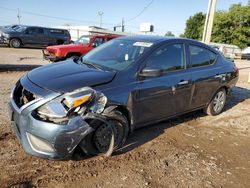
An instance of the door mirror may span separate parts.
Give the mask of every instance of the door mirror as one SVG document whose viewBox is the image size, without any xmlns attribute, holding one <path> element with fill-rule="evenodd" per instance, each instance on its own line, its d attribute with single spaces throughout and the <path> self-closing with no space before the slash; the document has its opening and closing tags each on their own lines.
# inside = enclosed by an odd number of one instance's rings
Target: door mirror
<svg viewBox="0 0 250 188">
<path fill-rule="evenodd" d="M 159 68 L 153 68 L 147 67 L 145 68 L 141 71 L 139 75 L 145 77 L 158 77 L 162 75 L 163 74 L 163 70 Z"/>
<path fill-rule="evenodd" d="M 92 43 L 92 47 L 96 47 L 96 43 Z"/>
</svg>

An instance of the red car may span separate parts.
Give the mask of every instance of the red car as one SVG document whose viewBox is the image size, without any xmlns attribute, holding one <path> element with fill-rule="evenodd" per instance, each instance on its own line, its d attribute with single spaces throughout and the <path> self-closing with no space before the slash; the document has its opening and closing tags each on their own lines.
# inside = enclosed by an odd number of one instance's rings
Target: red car
<svg viewBox="0 0 250 188">
<path fill-rule="evenodd" d="M 63 45 L 48 46 L 43 52 L 44 59 L 49 60 L 53 62 L 64 60 L 70 58 L 75 58 L 84 55 L 90 51 L 94 48 L 112 39 L 119 37 L 118 35 L 92 35 L 90 36 L 82 36 L 76 41 L 73 44 Z"/>
</svg>

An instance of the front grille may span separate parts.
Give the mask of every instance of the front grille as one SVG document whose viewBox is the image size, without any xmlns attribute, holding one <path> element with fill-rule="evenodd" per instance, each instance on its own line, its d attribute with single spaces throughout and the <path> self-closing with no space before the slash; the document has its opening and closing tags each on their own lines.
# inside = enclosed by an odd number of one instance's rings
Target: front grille
<svg viewBox="0 0 250 188">
<path fill-rule="evenodd" d="M 16 104 L 20 109 L 21 107 L 29 102 L 33 101 L 35 98 L 36 100 L 36 98 L 35 94 L 34 94 L 27 90 L 22 86 L 20 82 L 19 81 L 16 85 L 16 86 L 13 93 L 13 98 Z"/>
</svg>

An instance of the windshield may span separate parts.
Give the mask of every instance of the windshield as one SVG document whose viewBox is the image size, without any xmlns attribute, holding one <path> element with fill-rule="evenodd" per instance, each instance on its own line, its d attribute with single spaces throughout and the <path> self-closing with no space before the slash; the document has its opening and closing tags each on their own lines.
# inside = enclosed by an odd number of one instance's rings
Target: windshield
<svg viewBox="0 0 250 188">
<path fill-rule="evenodd" d="M 105 67 L 109 69 L 112 69 L 120 71 L 125 69 L 130 65 L 136 61 L 141 55 L 145 53 L 152 44 L 153 43 L 142 42 L 138 42 L 129 40 L 119 39 L 115 39 L 101 45 L 82 57 L 82 61 L 90 62 L 90 63 L 98 65 L 101 67 Z"/>
<path fill-rule="evenodd" d="M 88 44 L 90 40 L 90 36 L 81 36 L 81 37 L 73 43 L 77 44 Z"/>
<path fill-rule="evenodd" d="M 26 30 L 27 27 L 22 26 L 18 26 L 18 27 L 14 29 L 14 30 L 18 32 L 22 32 Z"/>
</svg>

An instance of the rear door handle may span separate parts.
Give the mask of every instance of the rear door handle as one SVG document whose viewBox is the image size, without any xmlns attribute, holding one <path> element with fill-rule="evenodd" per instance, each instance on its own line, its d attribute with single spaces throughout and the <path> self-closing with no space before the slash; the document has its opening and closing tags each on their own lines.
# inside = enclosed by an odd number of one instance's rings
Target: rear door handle
<svg viewBox="0 0 250 188">
<path fill-rule="evenodd" d="M 181 81 L 177 84 L 180 85 L 185 85 L 189 83 L 189 81 Z"/>
</svg>

